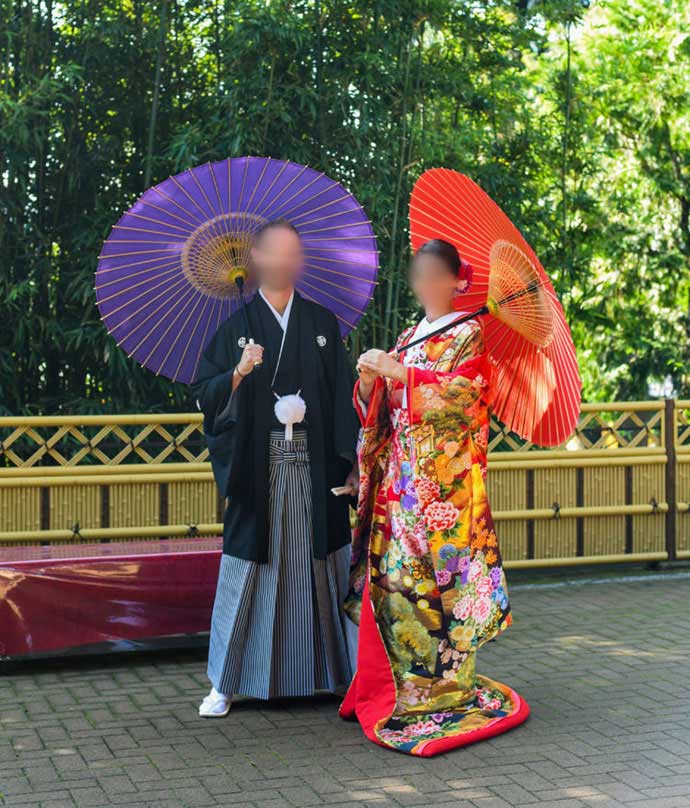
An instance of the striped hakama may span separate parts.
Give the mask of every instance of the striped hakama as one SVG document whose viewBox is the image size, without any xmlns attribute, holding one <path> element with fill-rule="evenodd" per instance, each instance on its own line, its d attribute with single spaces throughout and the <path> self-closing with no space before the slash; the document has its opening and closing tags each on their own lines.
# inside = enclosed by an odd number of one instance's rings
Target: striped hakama
<svg viewBox="0 0 690 808">
<path fill-rule="evenodd" d="M 271 431 L 269 446 L 269 550 L 267 563 L 263 564 L 223 554 L 212 619 L 208 669 L 208 676 L 216 690 L 227 695 L 243 695 L 263 699 L 274 697 L 311 695 L 316 690 L 332 690 L 348 685 L 353 673 L 348 652 L 348 630 L 342 606 L 348 587 L 350 547 L 346 545 L 323 560 L 313 558 L 311 483 L 306 431 L 295 429 L 292 441 L 285 440 L 283 429 Z"/>
</svg>

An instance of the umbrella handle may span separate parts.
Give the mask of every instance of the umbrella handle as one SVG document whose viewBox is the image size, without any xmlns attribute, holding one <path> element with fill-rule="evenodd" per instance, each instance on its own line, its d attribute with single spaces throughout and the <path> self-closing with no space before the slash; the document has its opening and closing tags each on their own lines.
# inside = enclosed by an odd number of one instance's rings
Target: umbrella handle
<svg viewBox="0 0 690 808">
<path fill-rule="evenodd" d="M 235 284 L 237 285 L 240 302 L 245 321 L 245 325 L 248 337 L 248 341 L 250 345 L 256 344 L 254 340 L 250 335 L 250 326 L 246 309 L 246 304 L 243 292 L 244 286 L 244 277 L 239 273 L 235 278 Z M 258 362 L 255 362 L 253 367 L 257 368 L 262 363 Z"/>
<path fill-rule="evenodd" d="M 462 316 L 448 324 L 433 331 L 428 334 L 401 347 L 397 352 L 399 356 L 408 349 L 428 340 L 428 339 L 476 317 L 488 314 L 496 316 L 502 306 L 528 294 L 536 293 L 540 286 L 535 280 L 522 289 L 510 294 L 498 301 L 489 298 L 486 304 L 469 314 Z"/>
<path fill-rule="evenodd" d="M 253 340 L 250 336 L 250 327 L 246 310 L 246 305 L 243 292 L 244 286 L 244 277 L 239 273 L 235 278 L 235 283 L 237 287 L 241 306 L 244 317 L 247 334 L 250 344 L 253 344 Z"/>
<path fill-rule="evenodd" d="M 249 340 L 249 344 L 251 345 L 255 344 L 255 343 L 254 339 L 250 337 Z M 261 363 L 259 362 L 255 362 L 254 365 L 255 368 L 259 367 Z"/>
<path fill-rule="evenodd" d="M 400 355 L 409 349 L 428 340 L 432 337 L 445 332 L 460 324 L 468 321 L 476 317 L 490 313 L 489 305 L 485 305 L 471 313 L 462 316 L 454 320 L 450 323 L 434 330 L 424 336 L 406 344 L 397 350 L 397 354 Z"/>
</svg>

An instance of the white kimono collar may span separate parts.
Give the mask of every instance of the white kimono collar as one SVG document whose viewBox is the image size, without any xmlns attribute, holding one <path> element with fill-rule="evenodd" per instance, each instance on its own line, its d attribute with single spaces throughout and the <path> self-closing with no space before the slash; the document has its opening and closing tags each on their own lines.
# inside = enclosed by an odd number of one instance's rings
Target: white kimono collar
<svg viewBox="0 0 690 808">
<path fill-rule="evenodd" d="M 286 331 L 294 298 L 294 288 L 282 315 L 276 310 L 266 297 L 261 289 L 259 288 L 259 293 L 264 301 L 276 318 L 284 333 Z"/>
</svg>

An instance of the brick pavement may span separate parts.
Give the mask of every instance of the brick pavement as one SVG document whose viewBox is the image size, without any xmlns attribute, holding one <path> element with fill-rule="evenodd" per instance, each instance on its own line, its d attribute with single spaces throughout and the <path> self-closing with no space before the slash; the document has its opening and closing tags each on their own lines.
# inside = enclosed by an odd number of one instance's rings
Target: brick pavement
<svg viewBox="0 0 690 808">
<path fill-rule="evenodd" d="M 639 580 L 611 580 L 570 585 L 532 583 L 524 576 L 513 575 L 514 627 L 479 653 L 479 671 L 512 684 L 530 701 L 533 713 L 528 723 L 501 737 L 429 760 L 415 759 L 376 747 L 364 738 L 357 724 L 339 721 L 333 697 L 267 704 L 247 701 L 236 705 L 227 720 L 203 721 L 196 717 L 197 703 L 206 690 L 203 650 L 71 660 L 23 666 L 0 678 L 0 806 L 54 808 L 84 806 L 277 808 L 318 805 L 355 808 L 455 806 L 462 808 L 623 808 L 690 808 L 690 573 L 671 571 Z M 574 569 L 568 573 L 576 582 L 584 574 Z"/>
</svg>

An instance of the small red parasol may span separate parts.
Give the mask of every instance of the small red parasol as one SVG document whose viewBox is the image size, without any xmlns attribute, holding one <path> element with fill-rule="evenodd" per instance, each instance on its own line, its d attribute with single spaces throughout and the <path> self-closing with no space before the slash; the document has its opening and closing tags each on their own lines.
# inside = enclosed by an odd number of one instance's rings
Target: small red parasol
<svg viewBox="0 0 690 808">
<path fill-rule="evenodd" d="M 552 286 L 535 253 L 505 214 L 478 185 L 464 175 L 448 169 L 436 168 L 425 172 L 415 184 L 410 201 L 410 225 L 412 249 L 416 251 L 423 243 L 435 238 L 443 239 L 455 245 L 462 258 L 470 262 L 473 270 L 471 288 L 457 299 L 464 312 L 479 313 L 484 323 L 485 342 L 494 368 L 494 412 L 506 427 L 528 441 L 544 446 L 560 445 L 570 436 L 578 420 L 581 400 L 581 385 L 574 345 L 563 311 Z"/>
</svg>

